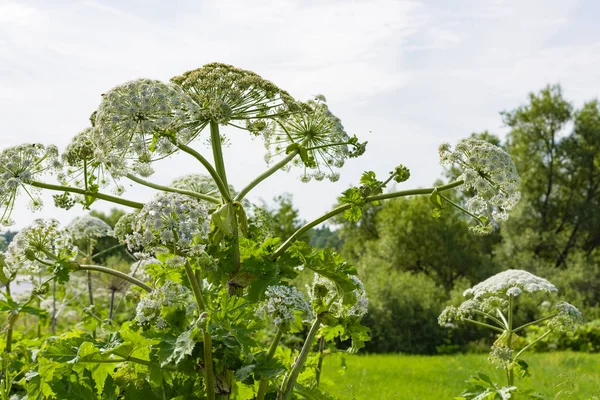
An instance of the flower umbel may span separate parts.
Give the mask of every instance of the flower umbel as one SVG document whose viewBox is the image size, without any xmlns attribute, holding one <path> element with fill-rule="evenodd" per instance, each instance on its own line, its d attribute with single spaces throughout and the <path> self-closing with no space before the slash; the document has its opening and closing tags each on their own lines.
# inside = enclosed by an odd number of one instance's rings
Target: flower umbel
<svg viewBox="0 0 600 400">
<path fill-rule="evenodd" d="M 156 195 L 155 199 L 145 204 L 142 210 L 133 217 L 131 223 L 132 233 L 126 235 L 126 241 L 131 251 L 141 247 L 146 251 L 163 252 L 167 251 L 188 253 L 190 255 L 198 255 L 202 253 L 205 247 L 203 243 L 208 235 L 210 219 L 206 208 L 201 202 L 183 195 L 170 193 Z"/>
<path fill-rule="evenodd" d="M 164 285 L 154 290 L 142 298 L 137 306 L 135 320 L 141 327 L 148 327 L 152 325 L 158 330 L 166 329 L 168 325 L 163 312 L 165 308 L 170 308 L 176 311 L 191 311 L 194 309 L 191 291 L 180 284 L 172 281 L 167 281 Z"/>
<path fill-rule="evenodd" d="M 267 318 L 272 319 L 273 323 L 281 330 L 286 331 L 299 313 L 304 321 L 308 321 L 312 319 L 312 311 L 301 292 L 298 291 L 296 287 L 290 286 L 277 285 L 268 287 L 265 292 L 265 301 L 258 307 L 257 312 Z"/>
<path fill-rule="evenodd" d="M 95 117 L 95 123 L 90 136 L 96 148 L 95 158 L 106 166 L 115 178 L 131 173 L 147 176 L 153 173 L 150 162 L 172 154 L 176 149 L 171 140 L 180 140 L 176 134 L 184 129 L 190 114 L 196 112 L 196 107 L 190 98 L 177 86 L 150 79 L 138 79 L 113 88 L 105 94 Z M 194 138 L 186 136 L 185 141 L 189 141 Z"/>
<path fill-rule="evenodd" d="M 366 143 L 359 143 L 356 137 L 350 137 L 344 129 L 339 118 L 331 113 L 323 96 L 318 96 L 315 100 L 311 100 L 306 103 L 308 111 L 292 115 L 284 119 L 272 120 L 263 132 L 268 153 L 266 159 L 270 161 L 279 156 L 283 156 L 296 148 L 300 150 L 300 155 L 292 161 L 292 165 L 303 168 L 302 181 L 306 182 L 313 178 L 320 181 L 326 177 L 333 182 L 339 180 L 339 174 L 334 169 L 342 168 L 346 159 L 359 156 L 364 153 Z"/>
<path fill-rule="evenodd" d="M 46 146 L 39 144 L 25 144 L 17 146 L 10 147 L 0 152 L 0 206 L 2 210 L 0 217 L 0 223 L 3 225 L 12 225 L 10 217 L 15 204 L 16 199 L 23 189 L 30 199 L 30 208 L 35 211 L 39 210 L 42 206 L 41 198 L 38 195 L 39 190 L 29 185 L 30 182 L 37 179 L 45 173 L 53 173 L 62 167 L 58 159 L 58 149 L 54 146 Z"/>
<path fill-rule="evenodd" d="M 6 253 L 6 264 L 11 273 L 16 273 L 17 269 L 22 268 L 31 273 L 38 273 L 43 267 L 54 268 L 58 263 L 71 261 L 76 258 L 78 249 L 72 242 L 72 238 L 68 232 L 60 227 L 59 222 L 54 219 L 37 219 L 29 226 L 21 230 L 14 238 L 10 244 Z"/>
<path fill-rule="evenodd" d="M 532 293 L 537 291 L 556 292 L 557 288 L 551 283 L 545 279 L 532 274 L 523 270 L 514 270 L 510 269 L 495 275 L 467 290 L 462 294 L 466 297 L 472 297 L 478 299 L 492 295 L 497 296 L 508 296 L 510 295 L 517 296 L 522 292 Z"/>
<path fill-rule="evenodd" d="M 82 216 L 74 219 L 67 227 L 67 229 L 75 240 L 85 239 L 88 240 L 103 237 L 114 237 L 113 229 L 105 222 L 99 218 L 91 216 Z"/>
<path fill-rule="evenodd" d="M 172 78 L 171 82 L 181 86 L 185 92 L 190 96 L 199 108 L 194 111 L 191 124 L 193 130 L 198 133 L 211 121 L 224 125 L 228 124 L 258 134 L 266 126 L 263 120 L 299 111 L 302 107 L 285 91 L 253 72 L 241 69 L 222 63 L 209 63 L 200 68 L 186 72 L 181 75 Z"/>
<path fill-rule="evenodd" d="M 521 196 L 519 189 L 520 180 L 515 166 L 509 155 L 502 149 L 483 140 L 470 138 L 460 140 L 453 152 L 448 144 L 440 145 L 439 152 L 442 165 L 458 167 L 463 173 L 457 178 L 464 181 L 465 188 L 473 191 L 475 195 L 467 201 L 467 207 L 470 213 L 483 217 L 478 225 L 470 227 L 474 233 L 484 235 L 493 231 L 492 219 L 496 221 L 505 221 L 508 217 L 508 213 L 516 206 Z"/>
</svg>

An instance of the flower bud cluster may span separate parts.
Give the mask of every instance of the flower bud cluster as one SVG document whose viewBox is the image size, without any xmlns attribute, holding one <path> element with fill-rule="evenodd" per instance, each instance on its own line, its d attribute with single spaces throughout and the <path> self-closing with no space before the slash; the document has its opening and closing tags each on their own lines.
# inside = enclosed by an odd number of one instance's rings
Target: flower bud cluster
<svg viewBox="0 0 600 400">
<path fill-rule="evenodd" d="M 368 312 L 368 298 L 362 282 L 357 276 L 349 275 L 356 285 L 356 289 L 349 293 L 340 293 L 335 283 L 329 279 L 315 273 L 315 276 L 312 285 L 307 285 L 307 291 L 310 299 L 313 304 L 326 304 L 328 312 L 338 318 L 356 317 L 361 318 Z"/>
<path fill-rule="evenodd" d="M 99 218 L 87 215 L 89 216 L 76 217 L 66 228 L 74 239 L 77 240 L 86 239 L 86 240 L 104 237 L 114 237 L 113 229 L 105 222 Z"/>
<path fill-rule="evenodd" d="M 131 250 L 143 248 L 147 252 L 161 252 L 178 250 L 192 256 L 201 255 L 205 247 L 204 242 L 208 234 L 210 226 L 210 220 L 208 212 L 203 203 L 183 195 L 171 193 L 158 194 L 152 201 L 145 204 L 141 211 L 132 217 L 131 226 L 132 233 L 125 236 L 125 240 Z M 119 230 L 124 228 L 119 226 Z"/>
<path fill-rule="evenodd" d="M 237 120 L 243 120 L 247 125 L 247 129 L 256 135 L 264 124 L 260 121 L 299 110 L 300 106 L 288 93 L 253 72 L 241 69 L 222 63 L 209 63 L 200 68 L 186 72 L 171 79 L 172 82 L 182 87 L 184 92 L 192 98 L 198 108 L 194 109 L 191 118 L 193 127 L 201 128 L 211 121 L 224 125 Z"/>
<path fill-rule="evenodd" d="M 303 320 L 307 321 L 313 318 L 311 309 L 301 292 L 298 291 L 296 287 L 290 286 L 277 285 L 268 287 L 265 292 L 265 299 L 257 309 L 257 313 L 265 318 L 271 319 L 278 328 L 285 331 L 295 319 L 296 315 L 300 314 Z"/>
<path fill-rule="evenodd" d="M 168 307 L 177 310 L 183 310 L 190 312 L 190 305 L 193 310 L 194 301 L 191 291 L 180 284 L 172 281 L 168 281 L 162 286 L 155 289 L 141 299 L 137 306 L 136 311 L 135 320 L 140 326 L 145 327 L 153 326 L 157 329 L 161 330 L 167 328 L 167 322 L 163 317 L 163 308 Z"/>
<path fill-rule="evenodd" d="M 65 170 L 58 174 L 59 182 L 64 185 L 82 188 L 92 191 L 99 188 L 107 186 L 111 182 L 111 177 L 106 166 L 95 158 L 96 151 L 96 147 L 91 138 L 92 128 L 87 128 L 75 135 L 71 142 L 62 154 L 61 158 L 65 166 Z"/>
<path fill-rule="evenodd" d="M 54 146 L 44 146 L 40 144 L 25 144 L 7 148 L 0 152 L 0 223 L 3 225 L 11 225 L 13 222 L 10 218 L 16 200 L 22 188 L 30 198 L 30 208 L 34 211 L 39 210 L 42 206 L 42 201 L 38 194 L 40 190 L 29 185 L 30 182 L 37 179 L 42 175 L 48 173 L 53 173 L 61 168 L 61 164 L 58 158 L 58 149 Z"/>
<path fill-rule="evenodd" d="M 61 228 L 58 221 L 54 219 L 37 219 L 31 225 L 24 228 L 14 237 L 8 248 L 5 259 L 6 265 L 4 273 L 8 276 L 14 276 L 18 270 L 22 268 L 31 273 L 35 273 L 39 272 L 42 266 L 48 264 L 52 265 L 58 262 L 74 261 L 78 251 L 77 247 L 73 245 L 71 236 L 68 231 Z"/>
<path fill-rule="evenodd" d="M 177 148 L 172 144 L 172 140 L 179 140 L 176 134 L 185 128 L 191 114 L 197 111 L 197 107 L 189 97 L 178 86 L 148 79 L 139 79 L 117 86 L 106 93 L 94 119 L 95 124 L 90 133 L 90 138 L 95 147 L 95 159 L 108 168 L 113 177 L 119 177 L 131 172 L 145 177 L 153 173 L 150 162 L 164 157 L 174 152 Z M 185 140 L 192 140 L 189 136 Z"/>
<path fill-rule="evenodd" d="M 494 365 L 498 368 L 506 369 L 510 366 L 513 361 L 513 351 L 510 347 L 503 345 L 497 346 L 495 345 L 491 347 L 491 352 L 489 353 L 488 360 Z"/>
<path fill-rule="evenodd" d="M 508 217 L 508 212 L 514 208 L 520 199 L 521 195 L 519 189 L 520 180 L 515 166 L 509 155 L 502 149 L 483 140 L 469 138 L 460 140 L 452 152 L 449 144 L 442 144 L 439 149 L 441 164 L 449 166 L 457 166 L 463 173 L 457 178 L 464 181 L 464 188 L 473 190 L 475 195 L 467 201 L 467 208 L 471 213 L 492 218 L 496 221 L 505 221 Z M 488 234 L 494 229 L 490 222 L 471 227 L 474 234 Z"/>
</svg>

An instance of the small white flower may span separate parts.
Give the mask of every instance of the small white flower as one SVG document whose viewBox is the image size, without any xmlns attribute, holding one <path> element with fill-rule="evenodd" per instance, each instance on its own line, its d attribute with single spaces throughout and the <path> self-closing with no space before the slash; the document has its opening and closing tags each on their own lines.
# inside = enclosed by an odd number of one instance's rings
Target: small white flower
<svg viewBox="0 0 600 400">
<path fill-rule="evenodd" d="M 561 332 L 565 332 L 569 333 L 575 330 L 576 325 L 581 324 L 583 319 L 580 311 L 574 306 L 566 302 L 562 301 L 556 303 L 555 307 L 558 311 L 558 315 L 550 320 L 547 324 L 550 329 Z"/>
<path fill-rule="evenodd" d="M 312 311 L 303 296 L 296 287 L 290 286 L 277 285 L 268 287 L 265 292 L 265 301 L 257 308 L 257 313 L 267 318 L 272 319 L 275 325 L 279 328 L 284 330 L 295 320 L 296 313 L 300 313 L 303 317 L 304 322 L 312 319 Z"/>
</svg>

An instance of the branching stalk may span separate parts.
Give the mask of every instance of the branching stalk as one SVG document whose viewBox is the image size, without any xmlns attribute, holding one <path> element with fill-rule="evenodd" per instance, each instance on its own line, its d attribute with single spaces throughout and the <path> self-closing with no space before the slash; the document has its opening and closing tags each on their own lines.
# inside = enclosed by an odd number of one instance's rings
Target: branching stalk
<svg viewBox="0 0 600 400">
<path fill-rule="evenodd" d="M 283 243 L 275 251 L 272 256 L 275 259 L 282 255 L 285 250 L 300 236 L 307 231 L 320 224 L 350 208 L 351 204 L 344 204 L 337 207 L 314 220 L 306 224 L 297 230 Z M 414 189 L 376 195 L 366 197 L 364 202 L 371 202 L 414 195 L 424 195 L 431 194 L 436 188 L 427 188 L 423 189 Z M 461 180 L 437 187 L 438 192 L 444 191 L 454 188 L 465 183 Z"/>
<path fill-rule="evenodd" d="M 65 192 L 70 192 L 92 197 L 114 203 L 122 205 L 133 208 L 139 209 L 143 208 L 143 203 L 141 203 L 113 196 L 98 192 L 90 192 L 83 189 L 59 185 L 57 185 L 41 182 L 35 181 L 31 181 L 28 183 L 35 187 L 56 191 Z"/>
<path fill-rule="evenodd" d="M 278 400 L 288 400 L 291 398 L 296 381 L 305 363 L 315 338 L 321 324 L 319 317 L 317 317 L 311 327 L 300 353 L 296 359 L 289 374 L 284 379 L 281 387 L 281 391 Z"/>
<path fill-rule="evenodd" d="M 165 186 L 153 183 L 140 178 L 136 176 L 131 174 L 127 174 L 126 177 L 131 180 L 139 184 L 155 189 L 165 192 L 168 192 L 181 194 L 196 198 L 202 200 L 217 204 L 222 202 L 217 198 L 199 193 L 193 191 L 175 188 L 169 186 Z"/>
<path fill-rule="evenodd" d="M 273 358 L 278 347 L 281 338 L 283 333 L 282 331 L 278 329 L 276 334 L 270 346 L 266 359 L 267 362 Z M 263 400 L 267 392 L 269 380 L 266 378 L 261 378 L 258 392 L 257 396 L 257 400 Z"/>
<path fill-rule="evenodd" d="M 76 268 L 79 270 L 92 271 L 100 272 L 114 276 L 120 278 L 138 286 L 148 292 L 152 292 L 152 288 L 143 282 L 133 277 L 122 272 L 105 267 L 101 266 L 93 265 L 80 265 Z"/>
</svg>

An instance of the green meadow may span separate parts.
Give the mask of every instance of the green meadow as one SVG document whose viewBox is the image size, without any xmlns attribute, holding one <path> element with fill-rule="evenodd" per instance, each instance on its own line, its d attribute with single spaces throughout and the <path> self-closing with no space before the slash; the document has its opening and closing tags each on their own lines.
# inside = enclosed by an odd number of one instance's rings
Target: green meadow
<svg viewBox="0 0 600 400">
<path fill-rule="evenodd" d="M 477 370 L 489 375 L 495 382 L 504 383 L 505 379 L 501 370 L 495 370 L 488 362 L 485 354 L 467 354 L 465 355 L 434 356 L 382 355 L 344 356 L 343 360 L 335 354 L 325 359 L 323 370 L 323 386 L 331 393 L 343 399 L 398 399 L 409 400 L 432 399 L 451 399 L 460 394 L 464 387 L 463 382 Z M 531 354 L 524 358 L 530 366 L 531 377 L 517 382 L 518 387 L 533 388 L 550 399 L 570 399 L 577 400 L 600 399 L 600 354 L 588 354 L 564 352 Z"/>
</svg>

